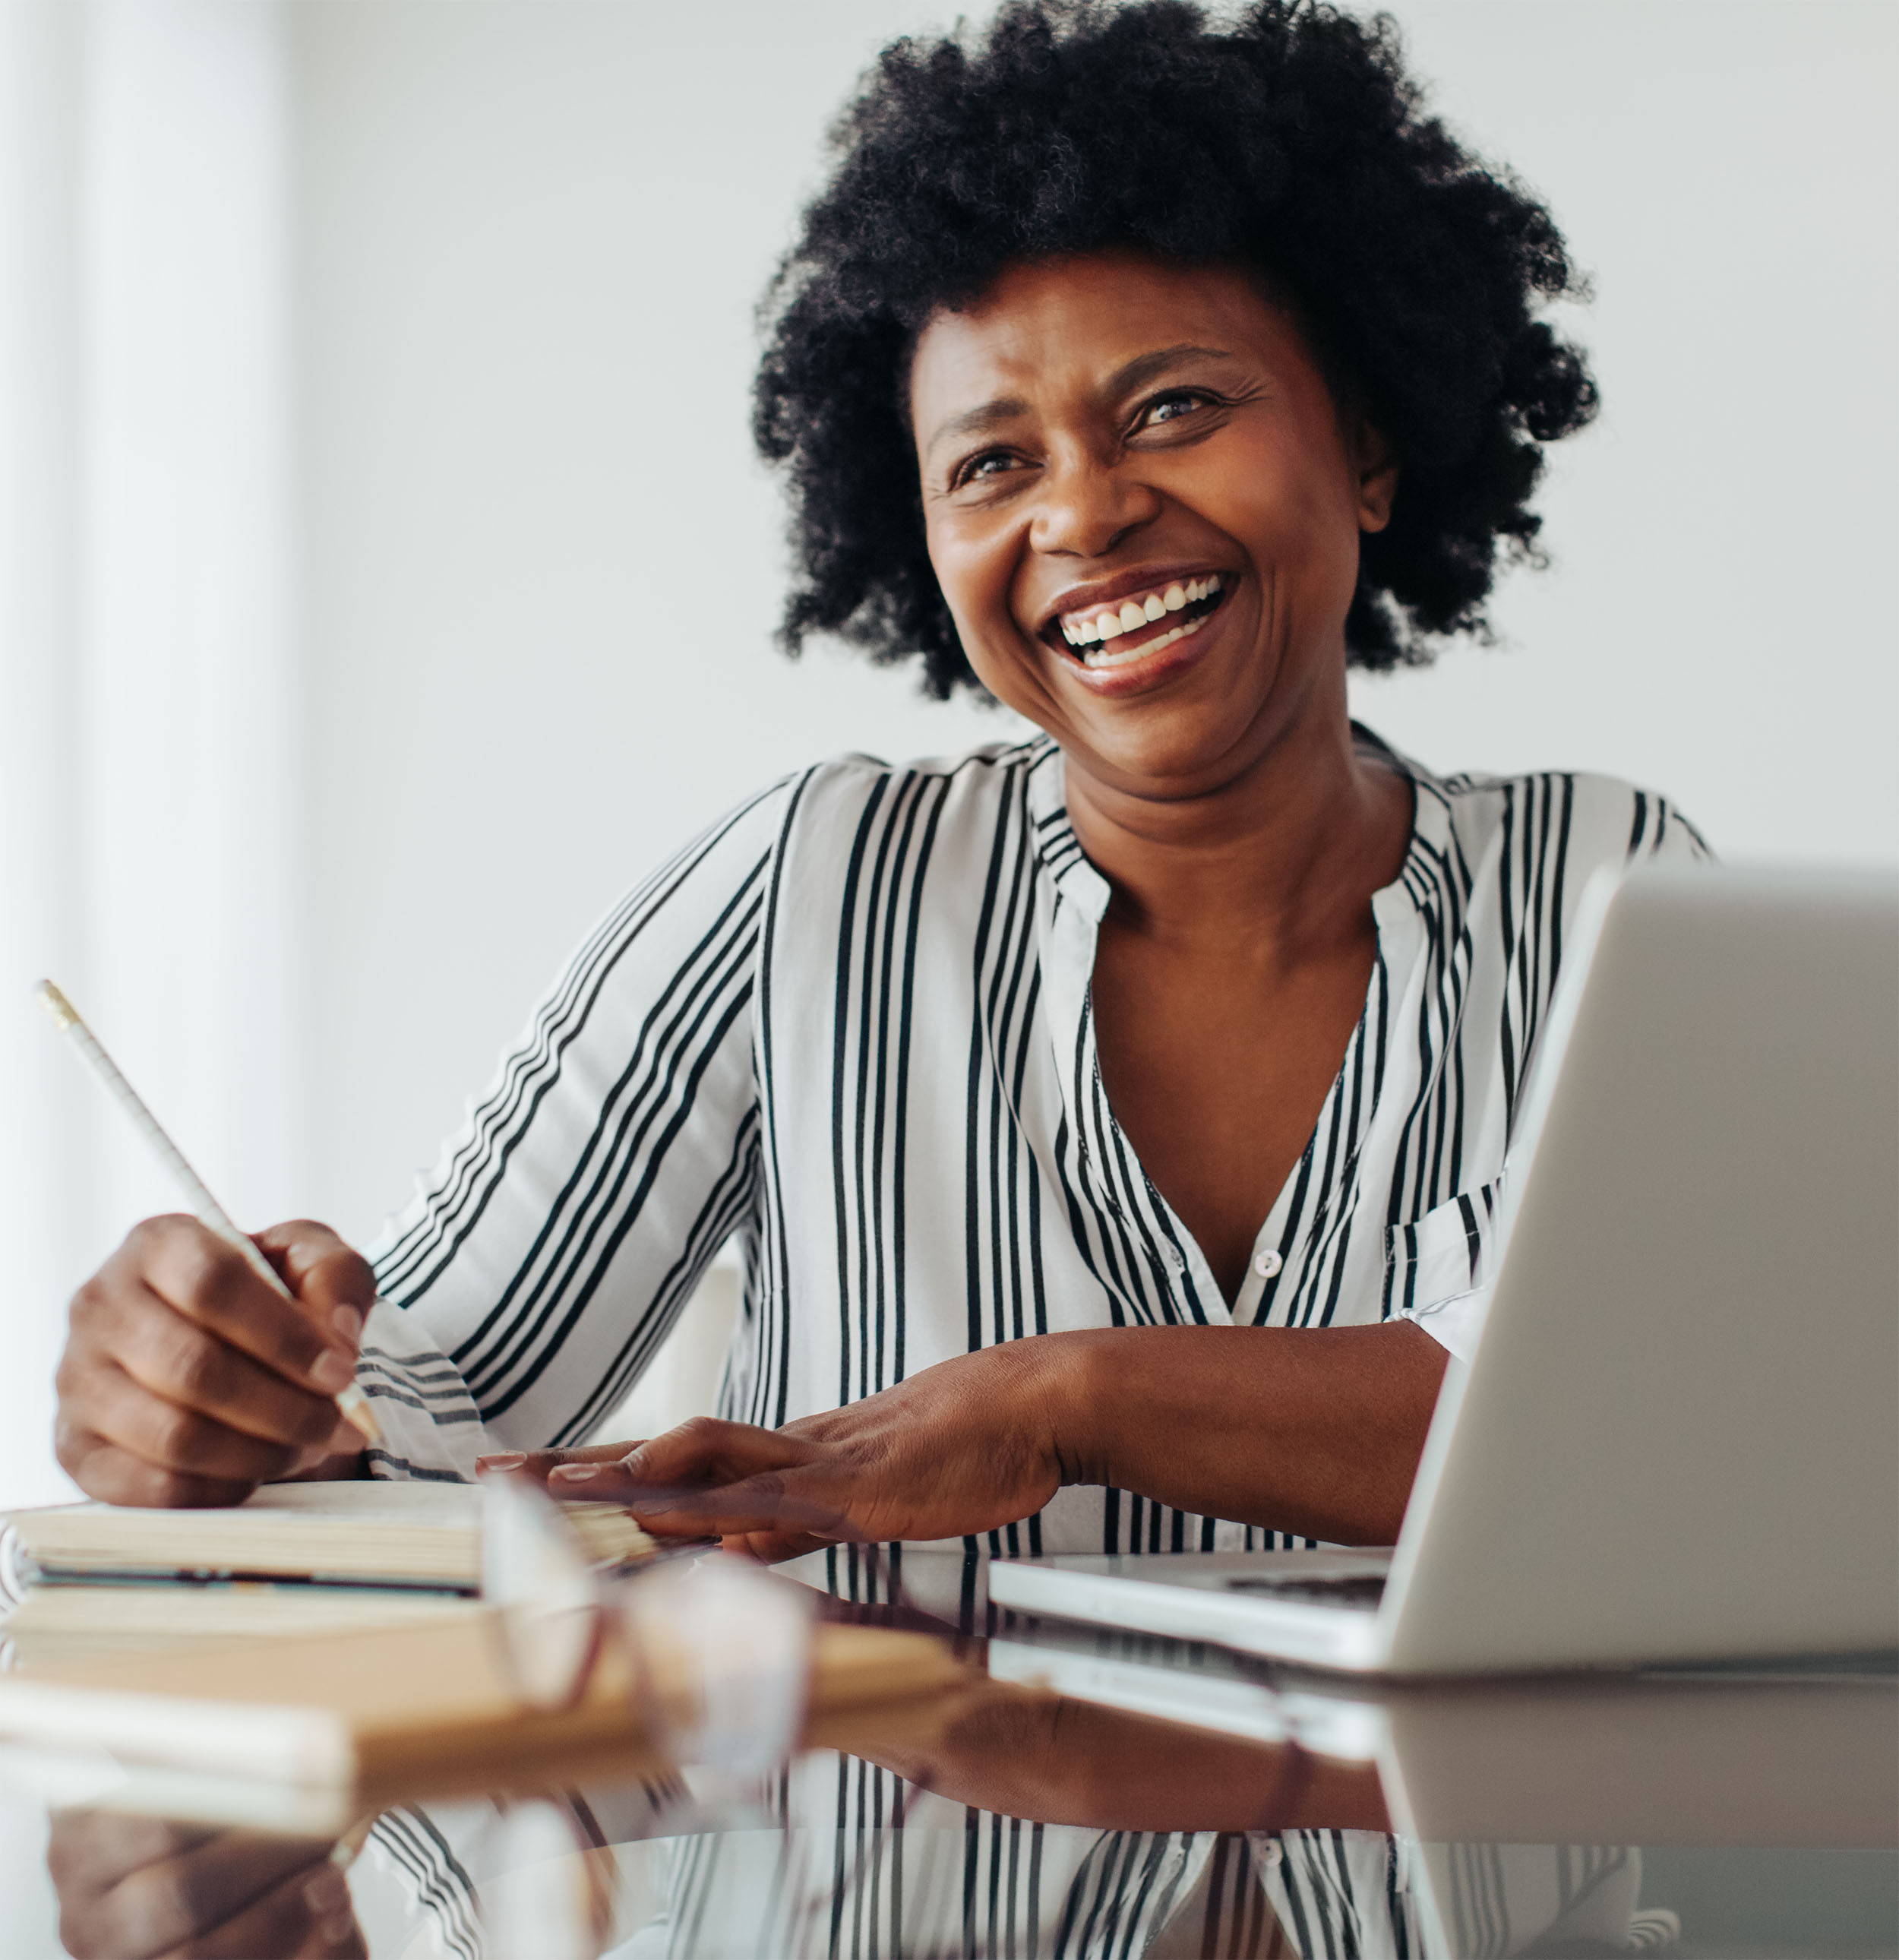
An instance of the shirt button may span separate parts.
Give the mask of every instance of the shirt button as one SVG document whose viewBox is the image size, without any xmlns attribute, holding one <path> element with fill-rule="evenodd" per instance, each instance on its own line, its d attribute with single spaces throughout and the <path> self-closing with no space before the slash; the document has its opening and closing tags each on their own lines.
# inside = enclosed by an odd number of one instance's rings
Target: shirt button
<svg viewBox="0 0 1899 1960">
<path fill-rule="evenodd" d="M 1282 1255 L 1275 1249 L 1267 1249 L 1257 1253 L 1252 1262 L 1254 1272 L 1263 1279 L 1271 1279 L 1280 1272 L 1283 1265 Z"/>
<path fill-rule="evenodd" d="M 1186 1262 L 1184 1255 L 1178 1246 L 1169 1242 L 1164 1249 L 1167 1264 L 1177 1273 L 1184 1271 Z"/>
</svg>

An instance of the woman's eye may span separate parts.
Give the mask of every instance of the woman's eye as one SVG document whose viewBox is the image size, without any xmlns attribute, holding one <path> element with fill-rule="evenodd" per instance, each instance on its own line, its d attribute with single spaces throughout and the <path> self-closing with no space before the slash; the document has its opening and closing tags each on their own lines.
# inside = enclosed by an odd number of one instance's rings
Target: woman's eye
<svg viewBox="0 0 1899 1960">
<path fill-rule="evenodd" d="M 1210 398 L 1195 391 L 1177 391 L 1154 399 L 1145 406 L 1140 415 L 1138 426 L 1149 428 L 1176 420 L 1207 405 Z"/>
<path fill-rule="evenodd" d="M 955 483 L 956 488 L 1007 473 L 1015 467 L 1015 460 L 1007 452 L 986 452 L 964 463 L 956 473 Z"/>
</svg>

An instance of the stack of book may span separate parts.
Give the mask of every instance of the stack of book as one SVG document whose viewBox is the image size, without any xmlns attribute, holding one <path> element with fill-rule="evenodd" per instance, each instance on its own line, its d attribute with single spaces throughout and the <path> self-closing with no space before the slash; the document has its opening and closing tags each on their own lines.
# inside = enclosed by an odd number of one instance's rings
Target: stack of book
<svg viewBox="0 0 1899 1960">
<path fill-rule="evenodd" d="M 8 1514 L 5 1558 L 21 1602 L 1 1626 L 14 1663 L 0 1673 L 0 1749 L 62 1799 L 306 1831 L 341 1830 L 349 1819 L 423 1793 L 542 1786 L 548 1781 L 663 1768 L 637 1712 L 652 1698 L 695 1694 L 695 1682 L 647 1681 L 637 1696 L 625 1656 L 607 1648 L 576 1706 L 550 1712 L 526 1706 L 511 1683 L 492 1615 L 479 1599 L 479 1494 L 472 1486 L 367 1483 L 267 1486 L 242 1506 L 216 1511 L 133 1511 L 88 1503 Z M 867 1723 L 877 1734 L 942 1705 L 965 1673 L 941 1641 L 880 1626 L 816 1626 L 803 1701 L 806 1745 L 848 1748 Z M 652 1542 L 617 1507 L 562 1507 L 602 1567 L 629 1566 L 651 1554 Z"/>
</svg>

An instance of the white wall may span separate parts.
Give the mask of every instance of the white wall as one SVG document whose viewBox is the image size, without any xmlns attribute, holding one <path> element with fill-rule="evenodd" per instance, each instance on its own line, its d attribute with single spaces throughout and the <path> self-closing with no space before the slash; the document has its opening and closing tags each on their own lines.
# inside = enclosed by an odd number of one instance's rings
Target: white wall
<svg viewBox="0 0 1899 1960">
<path fill-rule="evenodd" d="M 1506 581 L 1494 611 L 1506 645 L 1449 653 L 1433 670 L 1360 686 L 1357 709 L 1401 744 L 1443 767 L 1586 766 L 1617 772 L 1670 794 L 1726 857 L 1893 861 L 1899 857 L 1899 652 L 1888 566 L 1899 504 L 1891 460 L 1899 440 L 1899 242 L 1891 135 L 1899 11 L 1886 0 L 1468 0 L 1395 8 L 1442 113 L 1546 196 L 1597 291 L 1593 305 L 1567 315 L 1593 357 L 1605 405 L 1595 427 L 1555 449 L 1543 504 L 1552 569 Z"/>
<path fill-rule="evenodd" d="M 307 0 L 299 15 L 308 627 L 315 702 L 317 1162 L 310 1202 L 359 1233 L 396 1201 L 589 918 L 660 853 L 752 785 L 807 759 L 848 747 L 927 752 L 1004 732 L 997 714 L 922 704 L 908 679 L 823 655 L 791 667 L 768 644 L 782 583 L 779 506 L 746 437 L 754 301 L 820 167 L 820 132 L 876 44 L 931 18 L 921 0 L 763 0 L 679 8 L 620 0 Z M 1363 685 L 1359 710 L 1400 742 L 1443 767 L 1564 765 L 1617 770 L 1667 790 L 1732 854 L 1892 858 L 1899 849 L 1892 765 L 1895 660 L 1878 559 L 1892 528 L 1894 250 L 1883 124 L 1896 14 L 1884 4 L 1679 4 L 1679 0 L 1467 0 L 1397 8 L 1444 113 L 1548 196 L 1600 294 L 1580 323 L 1605 384 L 1606 412 L 1556 465 L 1546 498 L 1553 571 L 1509 580 L 1497 609 L 1507 648 L 1453 652 L 1433 672 Z"/>
</svg>

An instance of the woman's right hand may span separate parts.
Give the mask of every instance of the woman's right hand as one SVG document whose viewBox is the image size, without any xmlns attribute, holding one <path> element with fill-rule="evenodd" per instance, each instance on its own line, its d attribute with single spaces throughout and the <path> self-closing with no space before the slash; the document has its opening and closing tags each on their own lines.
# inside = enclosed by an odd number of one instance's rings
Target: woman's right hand
<svg viewBox="0 0 1899 1960">
<path fill-rule="evenodd" d="M 304 1220 L 278 1225 L 255 1239 L 296 1298 L 288 1303 L 262 1282 L 236 1251 L 189 1216 L 145 1220 L 72 1299 L 66 1348 L 58 1370 L 56 1449 L 59 1463 L 90 1497 L 116 1503 L 157 1507 L 240 1503 L 256 1485 L 323 1467 L 330 1475 L 350 1475 L 362 1440 L 339 1416 L 332 1397 L 353 1379 L 358 1340 L 376 1289 L 369 1265 L 327 1227 Z"/>
</svg>

